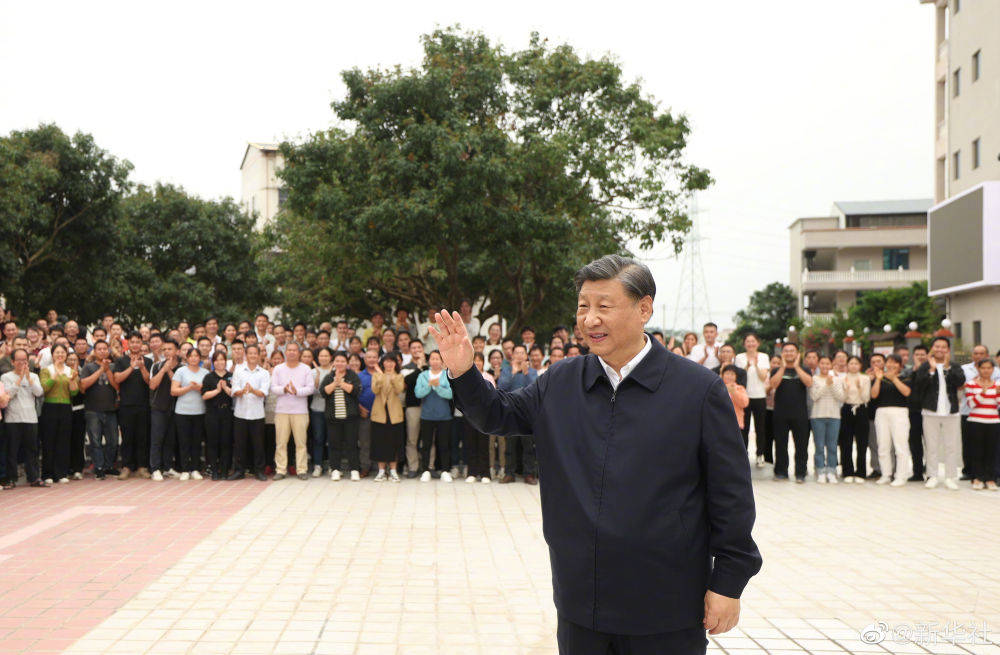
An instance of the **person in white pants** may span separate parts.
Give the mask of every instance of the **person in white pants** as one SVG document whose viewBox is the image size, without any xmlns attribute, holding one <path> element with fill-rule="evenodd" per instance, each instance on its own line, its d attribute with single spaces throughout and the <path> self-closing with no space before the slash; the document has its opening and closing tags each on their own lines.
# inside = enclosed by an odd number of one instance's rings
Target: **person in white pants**
<svg viewBox="0 0 1000 655">
<path fill-rule="evenodd" d="M 959 366 L 951 362 L 950 341 L 944 337 L 936 337 L 932 343 L 930 356 L 926 362 L 916 369 L 913 377 L 914 385 L 921 401 L 928 478 L 925 487 L 934 489 L 939 483 L 938 476 L 942 450 L 944 451 L 945 469 L 945 486 L 952 490 L 958 490 L 958 470 L 961 457 L 960 420 L 958 392 L 965 384 L 965 375 Z"/>
<path fill-rule="evenodd" d="M 881 475 L 876 484 L 887 484 L 891 481 L 891 486 L 904 486 L 911 474 L 912 466 L 908 441 L 909 437 L 909 412 L 907 399 L 911 393 L 910 381 L 899 376 L 903 365 L 902 359 L 896 354 L 887 355 L 884 370 L 876 370 L 876 377 L 871 389 L 871 397 L 876 400 L 875 424 L 878 447 L 879 465 Z M 893 447 L 895 451 L 895 467 L 892 455 Z"/>
</svg>

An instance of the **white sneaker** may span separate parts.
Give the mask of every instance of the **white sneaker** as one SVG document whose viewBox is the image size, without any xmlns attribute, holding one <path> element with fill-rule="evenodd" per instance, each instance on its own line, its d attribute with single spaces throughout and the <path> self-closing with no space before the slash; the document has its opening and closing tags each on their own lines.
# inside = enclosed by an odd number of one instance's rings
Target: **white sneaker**
<svg viewBox="0 0 1000 655">
<path fill-rule="evenodd" d="M 330 474 L 330 479 L 333 481 L 340 481 L 342 475 L 340 470 L 338 469 L 334 469 Z"/>
<path fill-rule="evenodd" d="M 420 477 L 420 481 L 423 482 L 429 482 L 431 479 L 431 474 L 429 470 L 425 470 L 421 475 Z"/>
<path fill-rule="evenodd" d="M 838 480 L 835 471 L 829 470 L 827 473 L 827 479 L 828 483 L 833 484 L 837 484 Z"/>
<path fill-rule="evenodd" d="M 888 484 L 891 480 L 891 478 L 887 475 L 881 475 L 876 482 L 876 484 L 881 485 Z"/>
<path fill-rule="evenodd" d="M 322 467 L 319 465 L 315 465 L 313 469 L 312 476 L 312 477 L 317 478 L 321 476 L 322 472 Z"/>
<path fill-rule="evenodd" d="M 476 481 L 476 477 L 474 476 L 468 476 L 465 481 L 467 482 L 465 483 L 475 483 Z"/>
<path fill-rule="evenodd" d="M 892 487 L 900 487 L 905 485 L 907 481 L 906 477 L 897 476 L 890 485 Z"/>
<path fill-rule="evenodd" d="M 74 480 L 82 480 L 83 476 L 82 472 L 77 472 L 72 475 Z"/>
<path fill-rule="evenodd" d="M 971 485 L 973 490 L 982 490 L 986 487 L 985 486 L 983 482 L 979 480 L 974 480 Z"/>
<path fill-rule="evenodd" d="M 821 471 L 816 474 L 816 483 L 823 484 L 825 484 L 827 481 L 825 472 Z"/>
<path fill-rule="evenodd" d="M 491 482 L 491 478 L 486 476 L 482 477 L 481 482 L 483 484 L 490 484 Z"/>
<path fill-rule="evenodd" d="M 853 481 L 857 484 L 864 484 L 866 483 L 866 479 L 862 476 L 856 476 Z"/>
<path fill-rule="evenodd" d="M 65 477 L 63 477 L 58 480 L 59 485 L 60 484 L 65 484 L 69 482 L 69 479 Z"/>
<path fill-rule="evenodd" d="M 440 479 L 442 482 L 451 483 L 453 480 L 452 475 L 447 471 L 442 471 Z"/>
<path fill-rule="evenodd" d="M 360 481 L 360 474 L 358 470 L 352 470 L 350 473 L 350 477 L 351 481 Z"/>
<path fill-rule="evenodd" d="M 401 481 L 400 477 L 395 469 L 391 469 L 389 473 L 389 480 L 392 482 L 397 482 L 397 483 Z"/>
<path fill-rule="evenodd" d="M 380 469 L 374 479 L 375 482 L 384 482 L 388 479 L 384 469 Z"/>
<path fill-rule="evenodd" d="M 938 477 L 932 476 L 927 479 L 925 483 L 925 488 L 932 489 L 938 486 L 939 482 Z"/>
<path fill-rule="evenodd" d="M 843 478 L 843 482 L 848 483 L 853 483 L 854 481 L 854 476 L 847 476 Z"/>
<path fill-rule="evenodd" d="M 188 472 L 184 472 L 179 475 L 179 480 L 184 481 L 189 480 L 190 476 Z"/>
<path fill-rule="evenodd" d="M 765 460 L 764 455 L 757 455 L 756 460 L 756 466 L 759 468 L 764 466 L 765 462 Z"/>
<path fill-rule="evenodd" d="M 156 481 L 163 481 L 164 479 L 162 474 L 160 470 L 155 470 L 151 476 L 151 480 Z"/>
<path fill-rule="evenodd" d="M 179 478 L 180 474 L 175 470 L 171 468 L 165 474 L 165 476 L 173 478 Z"/>
<path fill-rule="evenodd" d="M 948 489 L 953 490 L 958 490 L 959 488 L 957 484 L 954 479 L 949 478 L 945 478 L 945 485 Z"/>
<path fill-rule="evenodd" d="M 198 480 L 202 480 L 203 478 L 199 471 L 195 470 L 190 473 L 191 479 Z"/>
<path fill-rule="evenodd" d="M 47 484 L 50 485 L 52 485 L 54 481 L 53 480 L 52 478 L 47 478 L 43 481 Z"/>
</svg>

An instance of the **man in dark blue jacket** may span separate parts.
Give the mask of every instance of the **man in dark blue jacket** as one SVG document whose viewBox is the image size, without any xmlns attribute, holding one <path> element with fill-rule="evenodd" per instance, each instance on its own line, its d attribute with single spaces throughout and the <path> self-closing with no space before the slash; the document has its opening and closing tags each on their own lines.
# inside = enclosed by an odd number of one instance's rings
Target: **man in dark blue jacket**
<svg viewBox="0 0 1000 655">
<path fill-rule="evenodd" d="M 671 353 L 642 331 L 651 314 L 656 285 L 647 267 L 629 259 L 608 255 L 582 268 L 575 276 L 578 298 L 577 323 L 591 352 L 586 356 L 562 360 L 531 384 L 512 393 L 494 389 L 473 366 L 473 349 L 458 313 L 436 313 L 434 335 L 449 370 L 457 404 L 473 424 L 485 434 L 534 436 L 537 450 L 544 535 L 550 551 L 560 653 L 576 655 L 616 653 L 681 655 L 707 652 L 705 630 L 717 635 L 737 625 L 742 591 L 763 562 L 751 535 L 755 512 L 748 459 L 730 398 L 720 378 L 705 368 Z"/>
</svg>

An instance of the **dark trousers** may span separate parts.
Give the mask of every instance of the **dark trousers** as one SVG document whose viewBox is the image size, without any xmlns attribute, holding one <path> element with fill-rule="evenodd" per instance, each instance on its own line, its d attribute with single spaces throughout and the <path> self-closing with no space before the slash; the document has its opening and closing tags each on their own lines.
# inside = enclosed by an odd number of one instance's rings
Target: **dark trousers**
<svg viewBox="0 0 1000 655">
<path fill-rule="evenodd" d="M 529 476 L 537 477 L 538 473 L 537 468 L 537 460 L 535 443 L 533 437 L 525 436 L 518 437 L 508 437 L 506 441 L 505 468 L 505 474 L 513 476 L 515 473 L 515 465 L 518 445 L 520 445 L 522 452 L 522 457 L 521 461 L 522 467 L 521 471 L 524 476 Z"/>
<path fill-rule="evenodd" d="M 152 471 L 158 470 L 163 472 L 171 469 L 175 470 L 181 466 L 175 455 L 176 447 L 176 429 L 173 411 L 151 409 L 151 433 L 150 466 Z"/>
<path fill-rule="evenodd" d="M 461 463 L 468 465 L 468 453 L 469 445 L 466 440 L 466 429 L 465 431 L 466 420 L 464 416 L 458 416 L 452 418 L 452 423 L 450 440 L 451 444 L 451 462 L 452 466 L 457 466 Z"/>
<path fill-rule="evenodd" d="M 207 464 L 213 472 L 229 471 L 232 461 L 233 441 L 233 408 L 214 409 L 209 407 L 206 411 L 205 418 L 206 454 Z"/>
<path fill-rule="evenodd" d="M 117 456 L 119 441 L 119 433 L 117 411 L 86 411 L 85 416 L 91 456 L 95 473 L 104 470 L 108 470 L 114 467 Z"/>
<path fill-rule="evenodd" d="M 478 431 L 468 420 L 464 420 L 464 440 L 467 445 L 468 475 L 480 478 L 490 476 L 489 465 L 489 436 Z"/>
<path fill-rule="evenodd" d="M 174 414 L 174 419 L 178 443 L 180 447 L 180 467 L 179 472 L 190 472 L 198 470 L 200 462 L 200 455 L 204 434 L 205 418 L 203 414 L 193 415 Z"/>
<path fill-rule="evenodd" d="M 450 436 L 452 420 L 433 420 L 421 419 L 420 426 L 420 441 L 419 445 L 420 461 L 420 471 L 426 471 L 430 469 L 429 463 L 431 446 L 432 442 L 436 449 L 436 470 L 449 472 L 451 465 Z"/>
<path fill-rule="evenodd" d="M 233 464 L 234 470 L 245 471 L 251 470 L 256 473 L 263 473 L 265 468 L 266 460 L 265 456 L 264 439 L 265 428 L 264 419 L 249 419 L 233 418 L 234 458 Z M 252 447 L 252 468 L 250 449 Z"/>
<path fill-rule="evenodd" d="M 909 421 L 910 427 L 908 441 L 912 459 L 912 463 L 913 475 L 922 477 L 924 473 L 925 469 L 923 447 L 923 429 L 921 408 L 919 407 L 909 409 Z"/>
<path fill-rule="evenodd" d="M 359 418 L 350 418 L 346 419 L 327 419 L 327 433 L 329 444 L 329 467 L 331 471 L 340 470 L 343 458 L 348 459 L 348 470 L 360 470 L 360 456 L 358 444 L 359 428 Z"/>
<path fill-rule="evenodd" d="M 265 438 L 264 436 L 265 459 L 266 465 L 273 469 L 275 465 L 274 457 L 276 449 L 276 429 L 274 423 L 267 423 L 265 419 Z M 295 462 L 294 456 L 287 461 Z"/>
<path fill-rule="evenodd" d="M 560 655 L 704 655 L 707 651 L 708 639 L 704 628 L 700 626 L 652 635 L 620 635 L 598 632 L 569 621 L 559 616 L 557 628 L 557 638 Z"/>
<path fill-rule="evenodd" d="M 745 448 L 748 447 L 749 442 L 750 422 L 751 417 L 753 418 L 754 428 L 756 432 L 757 455 L 764 454 L 762 450 L 762 441 L 765 437 L 765 432 L 766 398 L 751 398 L 748 405 L 744 411 L 744 425 L 742 432 Z"/>
<path fill-rule="evenodd" d="M 869 435 L 869 423 L 866 406 L 862 405 L 857 407 L 856 411 L 852 413 L 850 405 L 843 405 L 841 411 L 841 424 L 838 441 L 842 476 L 847 477 L 865 477 L 867 473 L 867 458 Z M 852 443 L 855 449 L 857 460 L 856 465 L 852 454 Z"/>
<path fill-rule="evenodd" d="M 118 415 L 122 436 L 120 452 L 122 466 L 134 471 L 140 468 L 145 468 L 149 466 L 150 452 L 150 409 L 145 406 L 120 406 Z"/>
<path fill-rule="evenodd" d="M 53 403 L 45 402 L 39 420 L 39 429 L 42 446 L 42 477 L 46 479 L 58 480 L 69 476 L 69 470 L 70 445 L 73 415 L 71 404 Z"/>
<path fill-rule="evenodd" d="M 310 419 L 308 432 L 309 438 L 309 453 L 312 460 L 312 466 L 318 466 L 322 467 L 326 448 L 328 440 L 325 412 L 310 409 L 309 412 Z"/>
<path fill-rule="evenodd" d="M 1000 437 L 1000 424 L 991 424 L 967 421 L 968 440 L 970 451 L 968 460 L 972 477 L 983 482 L 995 481 L 994 466 L 996 458 L 997 442 Z"/>
<path fill-rule="evenodd" d="M 790 417 L 776 414 L 774 418 L 775 454 L 774 475 L 787 478 L 789 465 L 788 444 L 788 436 L 791 431 L 795 450 L 795 478 L 804 478 L 807 473 L 807 453 L 810 431 L 810 425 L 807 417 L 803 416 Z"/>
<path fill-rule="evenodd" d="M 85 411 L 82 409 L 72 410 L 70 445 L 69 448 L 69 472 L 73 474 L 82 472 L 86 465 L 85 460 L 85 440 L 86 428 Z"/>
<path fill-rule="evenodd" d="M 964 477 L 973 475 L 974 471 L 970 455 L 972 446 L 969 441 L 968 416 L 963 415 L 960 420 L 962 455 L 962 466 L 961 475 Z"/>
<path fill-rule="evenodd" d="M 6 475 L 9 482 L 16 482 L 18 477 L 18 454 L 23 448 L 26 479 L 29 484 L 39 479 L 38 456 L 38 427 L 36 423 L 5 423 L 5 431 L 7 443 Z"/>
<path fill-rule="evenodd" d="M 4 428 L 4 422 L 0 419 L 0 483 L 7 480 L 6 468 L 7 450 L 7 445 L 6 436 Z"/>
<path fill-rule="evenodd" d="M 765 462 L 773 464 L 774 460 L 774 413 L 773 409 L 767 409 L 765 413 L 763 440 L 758 434 L 757 449 L 757 455 L 764 454 Z"/>
</svg>

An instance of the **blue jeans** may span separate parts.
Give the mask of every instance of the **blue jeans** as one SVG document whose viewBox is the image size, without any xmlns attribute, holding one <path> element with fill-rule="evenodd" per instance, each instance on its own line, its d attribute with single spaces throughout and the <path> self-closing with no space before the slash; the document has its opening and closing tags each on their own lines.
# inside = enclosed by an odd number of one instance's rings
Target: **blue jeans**
<svg viewBox="0 0 1000 655">
<path fill-rule="evenodd" d="M 321 411 L 309 410 L 310 417 L 309 432 L 309 452 L 312 459 L 312 466 L 322 466 L 324 458 L 324 451 L 327 441 L 327 426 L 325 413 Z"/>
<path fill-rule="evenodd" d="M 827 471 L 834 472 L 837 464 L 837 449 L 840 424 L 841 420 L 837 418 L 812 418 L 810 422 L 813 433 L 815 446 L 814 465 L 816 473 Z"/>
<path fill-rule="evenodd" d="M 113 468 L 117 455 L 119 439 L 118 421 L 116 412 L 85 411 L 86 428 L 90 446 L 90 451 L 95 473 L 99 471 Z M 102 436 L 104 441 L 102 446 Z"/>
</svg>

